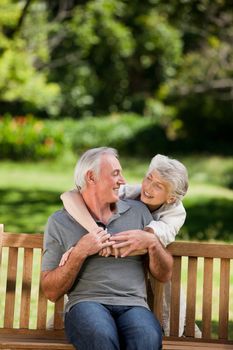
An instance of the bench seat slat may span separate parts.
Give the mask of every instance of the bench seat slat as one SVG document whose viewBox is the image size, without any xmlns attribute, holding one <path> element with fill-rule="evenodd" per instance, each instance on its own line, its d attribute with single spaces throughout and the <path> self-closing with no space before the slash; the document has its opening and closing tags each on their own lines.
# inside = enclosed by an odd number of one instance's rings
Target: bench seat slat
<svg viewBox="0 0 233 350">
<path fill-rule="evenodd" d="M 49 339 L 37 339 L 39 338 L 32 339 L 24 338 L 18 339 L 17 337 L 13 339 L 12 340 L 12 336 L 8 338 L 2 338 L 0 344 L 0 349 L 9 350 L 18 350 L 22 349 L 33 350 L 45 350 L 49 349 L 58 350 L 74 350 L 73 346 L 65 341 L 60 340 L 58 341 L 54 339 L 53 340 Z"/>
<path fill-rule="evenodd" d="M 163 350 L 208 350 L 206 349 L 213 350 L 232 350 L 233 345 L 231 344 L 225 344 L 214 342 L 206 342 L 192 341 L 174 340 L 163 339 Z"/>
</svg>

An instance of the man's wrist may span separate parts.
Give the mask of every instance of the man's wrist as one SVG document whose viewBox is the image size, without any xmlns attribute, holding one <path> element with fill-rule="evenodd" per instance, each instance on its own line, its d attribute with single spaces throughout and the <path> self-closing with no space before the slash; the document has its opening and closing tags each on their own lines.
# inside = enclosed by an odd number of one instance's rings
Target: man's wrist
<svg viewBox="0 0 233 350">
<path fill-rule="evenodd" d="M 151 253 L 156 251 L 158 247 L 158 243 L 160 246 L 160 242 L 158 238 L 154 235 L 153 238 L 152 238 L 150 243 L 148 247 L 148 252 L 150 253 L 151 251 Z"/>
<path fill-rule="evenodd" d="M 71 255 L 72 255 L 74 256 L 70 256 L 75 260 L 76 263 L 82 262 L 88 257 L 88 253 L 86 252 L 82 249 L 81 248 L 79 242 L 78 242 L 71 253 Z"/>
</svg>

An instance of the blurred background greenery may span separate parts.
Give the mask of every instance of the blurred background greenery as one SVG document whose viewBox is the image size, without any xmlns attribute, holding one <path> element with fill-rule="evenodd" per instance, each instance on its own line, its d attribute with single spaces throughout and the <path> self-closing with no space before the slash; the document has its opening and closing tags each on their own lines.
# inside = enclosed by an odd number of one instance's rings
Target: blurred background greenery
<svg viewBox="0 0 233 350">
<path fill-rule="evenodd" d="M 187 209 L 187 221 L 180 234 L 181 239 L 233 241 L 232 219 L 233 199 L 233 112 L 233 15 L 231 0 L 175 0 L 169 1 L 155 0 L 135 1 L 111 0 L 68 0 L 32 1 L 1 0 L 0 5 L 0 209 L 0 219 L 7 231 L 22 232 L 42 232 L 48 216 L 61 205 L 59 193 L 73 187 L 73 169 L 79 154 L 89 148 L 103 145 L 115 147 L 119 150 L 126 178 L 132 183 L 141 181 L 151 157 L 157 153 L 167 154 L 184 162 L 188 169 L 190 177 L 190 188 L 184 202 Z"/>
</svg>

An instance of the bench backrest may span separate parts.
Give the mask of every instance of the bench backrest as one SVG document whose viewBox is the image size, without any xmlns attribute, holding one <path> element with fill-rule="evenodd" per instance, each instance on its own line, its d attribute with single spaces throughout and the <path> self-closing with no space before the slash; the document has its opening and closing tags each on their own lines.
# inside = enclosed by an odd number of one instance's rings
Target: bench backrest
<svg viewBox="0 0 233 350">
<path fill-rule="evenodd" d="M 201 330 L 203 339 L 210 341 L 217 337 L 223 343 L 233 343 L 233 336 L 229 337 L 230 321 L 232 328 L 233 318 L 233 285 L 230 284 L 231 278 L 230 270 L 233 268 L 233 245 L 228 244 L 185 242 L 174 242 L 168 248 L 174 258 L 174 266 L 171 284 L 170 331 L 170 336 L 174 337 L 178 337 L 179 325 L 180 296 L 181 288 L 186 292 L 186 317 L 185 336 L 191 338 L 195 339 L 195 324 L 197 320 Z M 154 301 L 154 307 L 161 320 L 161 302 L 163 285 L 156 281 L 157 295 L 161 298 Z M 215 310 L 212 309 L 214 304 Z M 215 329 L 213 333 L 213 325 Z"/>
<path fill-rule="evenodd" d="M 3 225 L 0 225 L 0 278 L 0 333 L 12 333 L 33 335 L 36 331 L 39 334 L 54 337 L 64 338 L 63 323 L 62 319 L 64 304 L 64 298 L 59 299 L 54 305 L 47 300 L 43 294 L 40 285 L 40 269 L 43 245 L 43 234 L 16 234 L 3 232 Z M 48 320 L 52 318 L 53 327 L 54 333 L 47 329 Z"/>
<path fill-rule="evenodd" d="M 233 252 L 233 245 L 219 244 L 175 242 L 170 245 L 169 249 L 174 257 L 174 266 L 171 286 L 171 309 L 170 336 L 178 338 L 180 298 L 180 291 L 182 287 L 186 293 L 186 303 L 187 301 L 185 336 L 195 340 L 195 321 L 200 320 L 203 339 L 212 340 L 211 328 L 213 317 L 212 306 L 218 298 L 218 337 L 222 342 L 233 343 L 228 334 L 229 326 L 229 309 L 233 310 L 232 304 L 229 304 L 230 296 L 230 265 L 232 268 Z M 60 338 L 64 338 L 63 312 L 64 302 L 63 297 L 54 304 L 48 302 L 41 290 L 40 283 L 40 268 L 43 245 L 43 234 L 16 234 L 3 232 L 3 225 L 0 226 L 0 333 L 10 333 L 37 334 Z M 151 278 L 148 293 L 149 304 L 161 321 L 162 310 L 163 284 Z M 201 314 L 197 310 L 197 298 L 198 290 L 202 296 Z M 47 329 L 48 319 L 53 319 L 52 329 Z M 215 264 L 216 260 L 220 265 L 216 271 Z M 216 287 L 218 296 L 214 295 Z"/>
</svg>

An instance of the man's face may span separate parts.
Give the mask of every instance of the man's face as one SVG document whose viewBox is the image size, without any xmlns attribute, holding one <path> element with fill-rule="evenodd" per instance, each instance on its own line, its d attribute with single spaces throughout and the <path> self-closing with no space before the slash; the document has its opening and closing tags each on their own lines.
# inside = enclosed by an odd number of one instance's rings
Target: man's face
<svg viewBox="0 0 233 350">
<path fill-rule="evenodd" d="M 147 174 L 142 183 L 141 194 L 141 198 L 140 196 L 141 201 L 145 203 L 150 209 L 151 210 L 155 210 L 161 206 L 162 204 L 172 202 L 172 196 L 170 195 L 171 189 L 171 188 L 168 183 L 169 182 L 164 181 L 156 170 L 153 171 Z"/>
<path fill-rule="evenodd" d="M 116 203 L 119 199 L 118 190 L 119 192 L 120 185 L 125 184 L 125 180 L 122 174 L 122 169 L 120 164 L 118 160 L 115 156 L 106 154 L 102 156 L 100 163 L 100 169 L 96 183 L 96 193 L 101 200 L 106 203 Z"/>
</svg>

